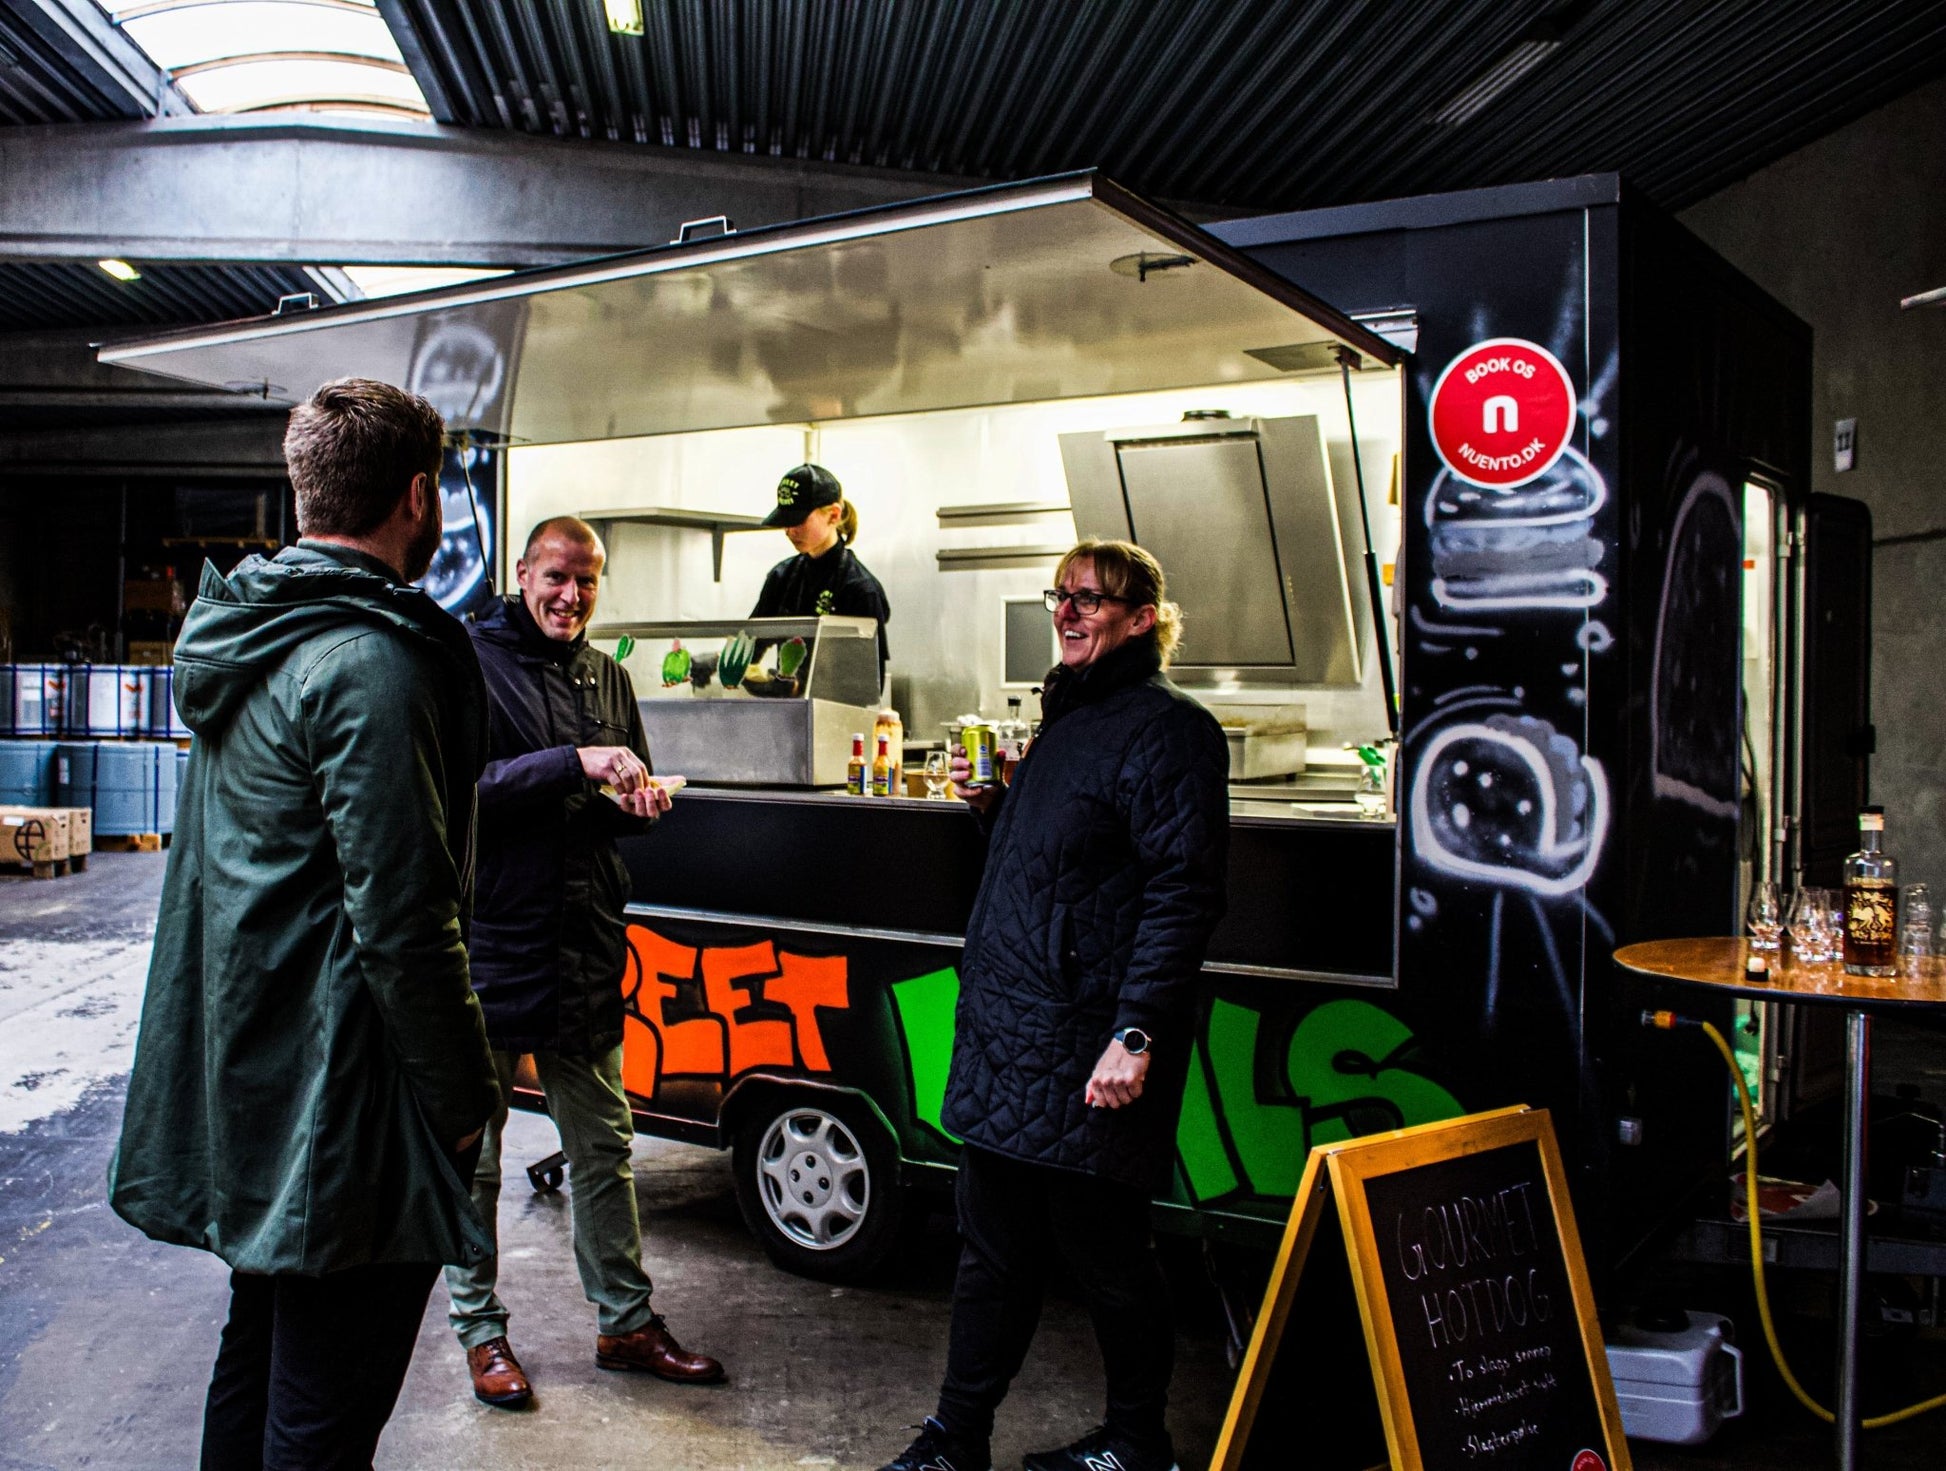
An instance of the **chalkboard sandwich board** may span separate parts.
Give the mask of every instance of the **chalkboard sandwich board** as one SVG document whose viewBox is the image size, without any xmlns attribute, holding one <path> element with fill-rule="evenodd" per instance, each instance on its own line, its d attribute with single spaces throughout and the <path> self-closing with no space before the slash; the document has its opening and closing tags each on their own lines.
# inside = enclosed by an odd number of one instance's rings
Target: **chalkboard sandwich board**
<svg viewBox="0 0 1946 1471">
<path fill-rule="evenodd" d="M 1248 1471 L 1270 1465 L 1371 1466 L 1382 1456 L 1395 1471 L 1632 1471 L 1559 1153 L 1547 1111 L 1511 1108 L 1313 1148 L 1212 1463 L 1212 1471 Z M 1376 1417 L 1370 1414 L 1372 1395 L 1303 1398 L 1335 1332 L 1349 1339 L 1353 1299 L 1376 1394 Z M 1349 1264 L 1349 1292 L 1331 1287 L 1342 1260 Z"/>
</svg>

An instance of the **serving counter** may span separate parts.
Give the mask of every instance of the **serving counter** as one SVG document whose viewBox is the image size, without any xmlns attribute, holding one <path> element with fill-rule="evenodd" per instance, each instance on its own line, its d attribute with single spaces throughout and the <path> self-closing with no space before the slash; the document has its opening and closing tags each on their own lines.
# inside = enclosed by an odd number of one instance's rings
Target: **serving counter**
<svg viewBox="0 0 1946 1471">
<path fill-rule="evenodd" d="M 849 1094 L 865 1103 L 897 1139 L 899 1173 L 910 1181 L 951 1166 L 956 1144 L 940 1124 L 964 933 L 985 857 L 976 819 L 960 802 L 690 786 L 653 832 L 622 844 L 633 885 L 626 1077 L 642 1124 L 655 1132 L 720 1143 L 806 1096 Z M 1412 1074 L 1400 1050 L 1411 1038 L 1387 1012 L 1362 1000 L 1392 986 L 1396 828 L 1388 821 L 1294 812 L 1287 803 L 1236 803 L 1231 825 L 1229 908 L 1213 938 L 1205 970 L 1211 1000 L 1200 1025 L 1166 1217 L 1180 1227 L 1275 1238 L 1309 1144 L 1460 1111 L 1445 1090 Z"/>
</svg>

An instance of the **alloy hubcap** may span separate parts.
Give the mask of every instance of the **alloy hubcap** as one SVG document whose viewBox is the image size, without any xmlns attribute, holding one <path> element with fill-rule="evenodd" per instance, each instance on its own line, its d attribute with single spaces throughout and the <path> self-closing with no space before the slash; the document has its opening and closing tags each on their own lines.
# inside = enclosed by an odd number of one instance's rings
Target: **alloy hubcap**
<svg viewBox="0 0 1946 1471">
<path fill-rule="evenodd" d="M 766 1212 L 778 1230 L 797 1245 L 816 1251 L 833 1250 L 851 1240 L 870 1206 L 870 1170 L 858 1137 L 839 1119 L 817 1108 L 804 1108 L 781 1115 L 767 1128 L 758 1150 L 757 1178 Z"/>
</svg>

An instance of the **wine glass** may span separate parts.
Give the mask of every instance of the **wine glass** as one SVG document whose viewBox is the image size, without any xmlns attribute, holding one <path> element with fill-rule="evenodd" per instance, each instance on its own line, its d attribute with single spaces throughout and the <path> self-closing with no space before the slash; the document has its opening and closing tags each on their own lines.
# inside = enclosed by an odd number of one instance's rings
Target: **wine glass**
<svg viewBox="0 0 1946 1471">
<path fill-rule="evenodd" d="M 1811 965 L 1819 963 L 1823 957 L 1824 947 L 1823 931 L 1824 927 L 1823 911 L 1817 890 L 1801 886 L 1793 892 L 1786 912 L 1785 927 L 1790 937 L 1793 957 L 1796 963 Z"/>
<path fill-rule="evenodd" d="M 1777 884 L 1773 881 L 1763 879 L 1754 886 L 1748 905 L 1747 918 L 1752 951 L 1775 952 L 1780 948 L 1780 937 L 1783 927 L 1783 908 Z"/>
<path fill-rule="evenodd" d="M 928 800 L 948 800 L 946 791 L 950 778 L 949 756 L 945 750 L 932 750 L 927 753 L 922 769 Z"/>
</svg>

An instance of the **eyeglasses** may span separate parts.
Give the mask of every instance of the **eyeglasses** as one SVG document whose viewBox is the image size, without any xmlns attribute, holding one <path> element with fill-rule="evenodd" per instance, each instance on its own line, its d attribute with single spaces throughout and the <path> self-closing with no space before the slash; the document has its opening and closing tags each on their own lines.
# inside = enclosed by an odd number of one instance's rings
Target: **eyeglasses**
<svg viewBox="0 0 1946 1471">
<path fill-rule="evenodd" d="M 1044 593 L 1044 603 L 1049 612 L 1057 612 L 1063 603 L 1071 603 L 1076 612 L 1085 616 L 1097 613 L 1104 601 L 1128 604 L 1130 599 L 1089 589 L 1066 590 L 1062 589 L 1046 589 Z"/>
</svg>

